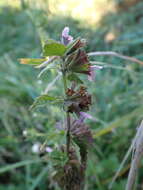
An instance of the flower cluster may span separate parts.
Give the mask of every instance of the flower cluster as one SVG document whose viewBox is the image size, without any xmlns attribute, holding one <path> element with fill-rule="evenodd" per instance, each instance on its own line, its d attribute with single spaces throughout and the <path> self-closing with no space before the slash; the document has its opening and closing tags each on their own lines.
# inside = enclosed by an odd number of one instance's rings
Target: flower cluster
<svg viewBox="0 0 143 190">
<path fill-rule="evenodd" d="M 100 69 L 103 67 L 96 65 L 94 65 L 90 62 L 89 57 L 84 48 L 86 45 L 86 40 L 81 38 L 74 39 L 69 33 L 69 28 L 65 27 L 62 33 L 60 42 L 49 40 L 43 47 L 43 58 L 37 59 L 21 59 L 21 63 L 24 64 L 36 65 L 36 68 L 43 68 L 39 75 L 39 76 L 49 69 L 54 68 L 58 71 L 58 76 L 53 81 L 50 85 L 54 85 L 56 81 L 61 75 L 63 79 L 64 93 L 64 97 L 52 97 L 47 94 L 49 87 L 46 88 L 45 93 L 38 97 L 36 99 L 31 108 L 32 110 L 39 106 L 44 105 L 50 102 L 56 104 L 60 103 L 60 106 L 62 103 L 65 113 L 66 111 L 66 121 L 64 125 L 66 136 L 66 144 L 63 150 L 59 146 L 59 152 L 52 147 L 45 145 L 42 151 L 50 153 L 51 159 L 56 161 L 62 159 L 61 164 L 53 164 L 57 166 L 55 168 L 56 172 L 55 179 L 59 185 L 64 190 L 76 190 L 83 189 L 84 183 L 85 172 L 86 168 L 88 151 L 89 146 L 87 145 L 93 142 L 92 134 L 89 126 L 85 125 L 85 118 L 88 118 L 94 120 L 93 117 L 86 113 L 90 108 L 92 101 L 91 95 L 88 93 L 87 88 L 84 83 L 80 78 L 80 74 L 88 76 L 89 80 L 93 80 L 95 75 L 94 70 L 96 69 Z M 32 146 L 32 151 L 36 153 L 41 151 L 41 143 L 37 143 Z M 56 127 L 62 129 L 60 120 Z M 79 155 L 76 148 L 78 146 L 79 148 L 80 158 Z M 66 154 L 66 158 L 64 161 L 65 156 Z"/>
<path fill-rule="evenodd" d="M 62 33 L 62 35 L 61 42 L 65 45 L 66 45 L 68 49 L 67 48 L 65 59 L 65 70 L 70 73 L 79 73 L 88 75 L 89 80 L 93 80 L 95 75 L 94 73 L 94 69 L 100 69 L 103 67 L 96 65 L 92 65 L 89 60 L 88 56 L 84 50 L 82 49 L 84 48 L 86 44 L 86 40 L 80 38 L 73 40 L 73 37 L 69 35 L 69 28 L 67 27 L 65 27 Z"/>
<path fill-rule="evenodd" d="M 42 58 L 36 59 L 25 59 L 23 58 L 20 60 L 22 64 L 27 64 L 36 66 L 36 68 L 43 68 L 39 75 L 40 76 L 46 71 L 53 68 L 57 71 L 57 76 L 48 86 L 45 91 L 41 96 L 37 97 L 30 109 L 34 109 L 39 106 L 49 105 L 49 103 L 60 105 L 66 113 L 65 112 L 66 119 L 63 124 L 65 132 L 66 140 L 65 139 L 66 144 L 62 146 L 62 149 L 60 145 L 54 146 L 48 145 L 47 138 L 43 146 L 38 142 L 32 146 L 32 151 L 35 153 L 49 153 L 49 158 L 54 163 L 55 173 L 54 178 L 59 185 L 63 190 L 79 190 L 84 189 L 85 172 L 87 163 L 89 145 L 91 145 L 93 141 L 92 133 L 91 132 L 90 127 L 86 125 L 85 120 L 86 118 L 96 121 L 96 119 L 92 116 L 87 113 L 92 105 L 92 100 L 91 96 L 88 92 L 85 84 L 83 78 L 81 81 L 80 75 L 87 76 L 90 81 L 94 80 L 95 76 L 95 69 L 102 69 L 102 65 L 96 65 L 97 62 L 91 62 L 89 58 L 90 56 L 103 55 L 111 55 L 134 62 L 141 64 L 143 64 L 143 62 L 137 59 L 122 55 L 115 52 L 94 52 L 86 53 L 85 48 L 86 44 L 86 40 L 81 38 L 74 39 L 69 33 L 69 28 L 65 27 L 62 32 L 60 41 L 49 40 L 45 43 L 43 47 Z M 49 90 L 62 75 L 64 90 L 64 95 L 59 97 L 54 97 L 49 95 Z M 58 129 L 63 129 L 60 120 L 55 127 Z M 22 133 L 25 137 L 28 135 L 27 130 Z"/>
<path fill-rule="evenodd" d="M 81 111 L 88 111 L 89 109 L 90 104 L 91 106 L 91 95 L 87 93 L 86 87 L 82 86 L 80 86 L 78 90 L 74 91 L 73 89 L 68 88 L 67 92 L 66 90 L 67 98 L 66 102 L 67 106 L 67 111 L 71 113 L 76 113 L 78 117 L 79 116 Z"/>
</svg>

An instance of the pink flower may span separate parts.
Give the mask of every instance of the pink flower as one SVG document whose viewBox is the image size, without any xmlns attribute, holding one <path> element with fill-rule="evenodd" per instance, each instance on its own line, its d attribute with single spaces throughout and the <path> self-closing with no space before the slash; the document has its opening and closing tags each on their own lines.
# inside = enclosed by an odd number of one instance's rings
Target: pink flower
<svg viewBox="0 0 143 190">
<path fill-rule="evenodd" d="M 83 121 L 82 122 L 86 119 L 90 119 L 91 120 L 96 121 L 96 118 L 95 118 L 89 114 L 84 112 L 80 112 L 80 116 L 79 120 Z"/>
<path fill-rule="evenodd" d="M 50 153 L 54 150 L 53 149 L 47 146 L 45 149 L 46 152 Z"/>
<path fill-rule="evenodd" d="M 87 147 L 87 145 L 91 145 L 93 142 L 93 137 L 89 127 L 81 121 L 77 120 L 75 120 L 72 122 L 71 129 L 71 133 L 75 139 L 76 143 L 83 148 L 84 147 L 82 146 Z"/>
<path fill-rule="evenodd" d="M 89 114 L 84 112 L 79 112 L 79 120 L 78 118 L 75 122 L 78 124 L 82 124 L 83 123 L 85 119 L 89 119 L 96 122 L 98 120 L 96 118 Z"/>
<path fill-rule="evenodd" d="M 68 45 L 69 43 L 73 41 L 73 37 L 69 35 L 69 27 L 65 27 L 62 32 L 62 36 L 61 41 L 64 45 Z"/>
<path fill-rule="evenodd" d="M 95 78 L 95 69 L 102 69 L 103 67 L 104 66 L 93 65 L 91 67 L 90 65 L 89 71 L 90 69 L 89 73 L 88 80 L 93 81 Z"/>
</svg>

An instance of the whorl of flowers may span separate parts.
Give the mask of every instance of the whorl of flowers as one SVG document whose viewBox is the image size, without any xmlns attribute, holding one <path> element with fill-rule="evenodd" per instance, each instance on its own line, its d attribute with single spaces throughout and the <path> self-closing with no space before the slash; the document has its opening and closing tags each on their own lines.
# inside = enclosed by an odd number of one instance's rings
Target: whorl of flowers
<svg viewBox="0 0 143 190">
<path fill-rule="evenodd" d="M 79 37 L 75 39 L 69 34 L 69 28 L 65 27 L 62 32 L 60 41 L 57 41 L 49 39 L 43 46 L 42 58 L 36 59 L 20 59 L 21 64 L 33 65 L 37 68 L 42 69 L 39 75 L 39 77 L 45 72 L 49 70 L 54 68 L 56 70 L 57 74 L 53 81 L 49 84 L 42 95 L 36 98 L 30 109 L 33 109 L 39 106 L 44 106 L 51 103 L 54 104 L 59 105 L 63 108 L 63 112 L 65 112 L 66 118 L 64 123 L 59 121 L 56 125 L 56 129 L 62 130 L 63 129 L 65 130 L 66 138 L 66 144 L 61 146 L 55 147 L 51 147 L 46 144 L 42 145 L 39 142 L 33 145 L 32 151 L 36 153 L 40 151 L 51 155 L 47 158 L 53 162 L 53 166 L 55 169 L 55 173 L 53 177 L 58 184 L 62 190 L 83 190 L 84 188 L 85 174 L 87 162 L 89 145 L 91 145 L 93 141 L 92 133 L 91 132 L 90 127 L 85 124 L 85 119 L 92 119 L 93 121 L 97 120 L 95 118 L 87 113 L 89 111 L 92 104 L 92 99 L 91 94 L 88 93 L 88 86 L 85 85 L 85 79 L 79 77 L 82 75 L 85 76 L 90 80 L 88 81 L 93 81 L 95 77 L 95 70 L 102 69 L 103 63 L 95 62 L 89 60 L 90 56 L 106 55 L 110 55 L 141 64 L 143 64 L 143 62 L 135 58 L 125 56 L 115 52 L 94 52 L 86 53 L 85 48 L 86 44 L 86 40 Z M 61 76 L 62 77 L 61 81 L 63 85 L 64 89 L 64 95 L 58 97 L 54 97 L 50 95 L 50 90 L 57 80 L 60 80 Z M 28 136 L 29 134 L 26 130 L 23 134 L 24 136 Z"/>
<path fill-rule="evenodd" d="M 94 69 L 101 69 L 101 66 L 91 64 L 88 56 L 84 48 L 86 45 L 86 40 L 79 37 L 75 40 L 69 33 L 69 28 L 65 27 L 62 32 L 60 43 L 53 40 L 49 40 L 44 44 L 43 49 L 43 57 L 40 59 L 21 59 L 21 64 L 29 64 L 34 65 L 38 68 L 43 68 L 40 75 L 53 67 L 57 69 L 58 76 L 62 76 L 63 80 L 62 81 L 64 85 L 64 94 L 63 98 L 59 97 L 51 97 L 47 91 L 49 90 L 45 90 L 45 93 L 37 98 L 31 107 L 33 109 L 38 106 L 44 105 L 48 102 L 54 103 L 58 103 L 62 104 L 63 110 L 66 114 L 66 122 L 64 123 L 66 134 L 66 145 L 63 145 L 63 147 L 59 147 L 58 151 L 62 154 L 66 154 L 67 158 L 64 165 L 60 167 L 59 164 L 54 164 L 56 172 L 54 178 L 62 189 L 67 190 L 79 190 L 83 189 L 84 185 L 85 169 L 86 169 L 88 148 L 92 143 L 93 139 L 90 127 L 85 124 L 85 119 L 93 117 L 86 113 L 85 112 L 89 111 L 92 104 L 92 100 L 91 96 L 88 92 L 87 86 L 85 86 L 84 81 L 80 79 L 80 75 L 87 75 L 90 80 L 94 80 Z M 79 147 L 80 159 L 77 155 L 77 150 L 73 143 L 74 142 Z M 51 155 L 54 154 L 54 148 L 50 153 Z M 59 123 L 57 128 L 62 129 Z M 55 82 L 58 79 L 54 79 Z M 49 85 L 47 89 L 50 89 Z M 39 143 L 38 145 L 38 151 L 39 149 Z"/>
</svg>

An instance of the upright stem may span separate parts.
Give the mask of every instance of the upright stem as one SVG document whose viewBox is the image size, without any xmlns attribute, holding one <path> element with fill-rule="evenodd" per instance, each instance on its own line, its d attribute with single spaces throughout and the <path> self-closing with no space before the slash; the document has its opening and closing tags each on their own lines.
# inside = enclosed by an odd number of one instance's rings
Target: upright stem
<svg viewBox="0 0 143 190">
<path fill-rule="evenodd" d="M 70 143 L 71 139 L 70 132 L 71 124 L 70 119 L 70 115 L 68 111 L 66 111 L 66 117 L 67 123 L 67 127 L 66 142 L 66 148 L 67 154 L 69 157 Z M 63 81 L 64 85 L 65 96 L 66 96 L 67 86 L 66 76 L 65 72 L 62 73 L 63 77 Z"/>
<path fill-rule="evenodd" d="M 70 132 L 71 125 L 70 120 L 70 115 L 67 111 L 66 115 L 67 113 L 67 131 L 66 138 L 67 150 L 67 154 L 69 157 L 70 143 L 71 139 Z"/>
</svg>

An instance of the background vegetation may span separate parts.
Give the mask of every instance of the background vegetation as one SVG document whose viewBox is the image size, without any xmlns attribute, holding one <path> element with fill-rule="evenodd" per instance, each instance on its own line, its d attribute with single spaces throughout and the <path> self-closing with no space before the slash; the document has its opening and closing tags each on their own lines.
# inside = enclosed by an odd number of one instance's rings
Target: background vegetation
<svg viewBox="0 0 143 190">
<path fill-rule="evenodd" d="M 41 79 L 37 79 L 38 72 L 29 66 L 19 65 L 18 59 L 23 57 L 39 57 L 41 50 L 41 45 L 40 38 L 45 39 L 50 38 L 59 39 L 62 30 L 65 25 L 71 27 L 71 34 L 76 37 L 80 35 L 88 40 L 88 51 L 116 51 L 126 55 L 133 56 L 143 60 L 143 2 L 135 0 L 91 0 L 88 5 L 84 1 L 38 0 L 21 1 L 15 0 L 11 1 L 5 0 L 0 0 L 0 42 L 1 46 L 0 51 L 0 190 L 32 190 L 59 190 L 54 184 L 51 177 L 54 171 L 51 166 L 51 163 L 46 164 L 38 161 L 39 155 L 33 154 L 31 150 L 32 145 L 38 142 L 44 143 L 46 139 L 47 145 L 52 147 L 62 141 L 62 134 L 55 129 L 55 124 L 61 116 L 61 112 L 59 108 L 51 107 L 44 109 L 38 110 L 32 113 L 28 109 L 35 97 L 39 95 L 45 88 L 55 77 L 55 71 L 45 73 Z M 131 141 L 142 118 L 143 108 L 143 103 L 142 99 L 143 95 L 143 66 L 121 60 L 111 56 L 107 57 L 97 57 L 96 60 L 108 63 L 108 66 L 103 70 L 97 72 L 96 81 L 88 84 L 91 92 L 94 96 L 94 105 L 90 113 L 97 119 L 97 122 L 88 121 L 94 132 L 94 145 L 90 151 L 90 157 L 88 165 L 86 189 L 91 190 L 95 189 L 100 190 L 106 190 L 130 145 Z M 128 162 L 123 168 L 113 188 L 117 190 L 123 190 L 125 185 L 129 167 Z M 61 86 L 57 82 L 56 87 L 52 87 L 52 93 L 57 94 L 61 92 Z M 137 189 L 142 189 L 141 185 L 142 181 L 143 171 L 141 170 L 138 176 L 138 183 Z M 28 139 L 23 136 L 23 130 L 28 130 Z"/>
</svg>

